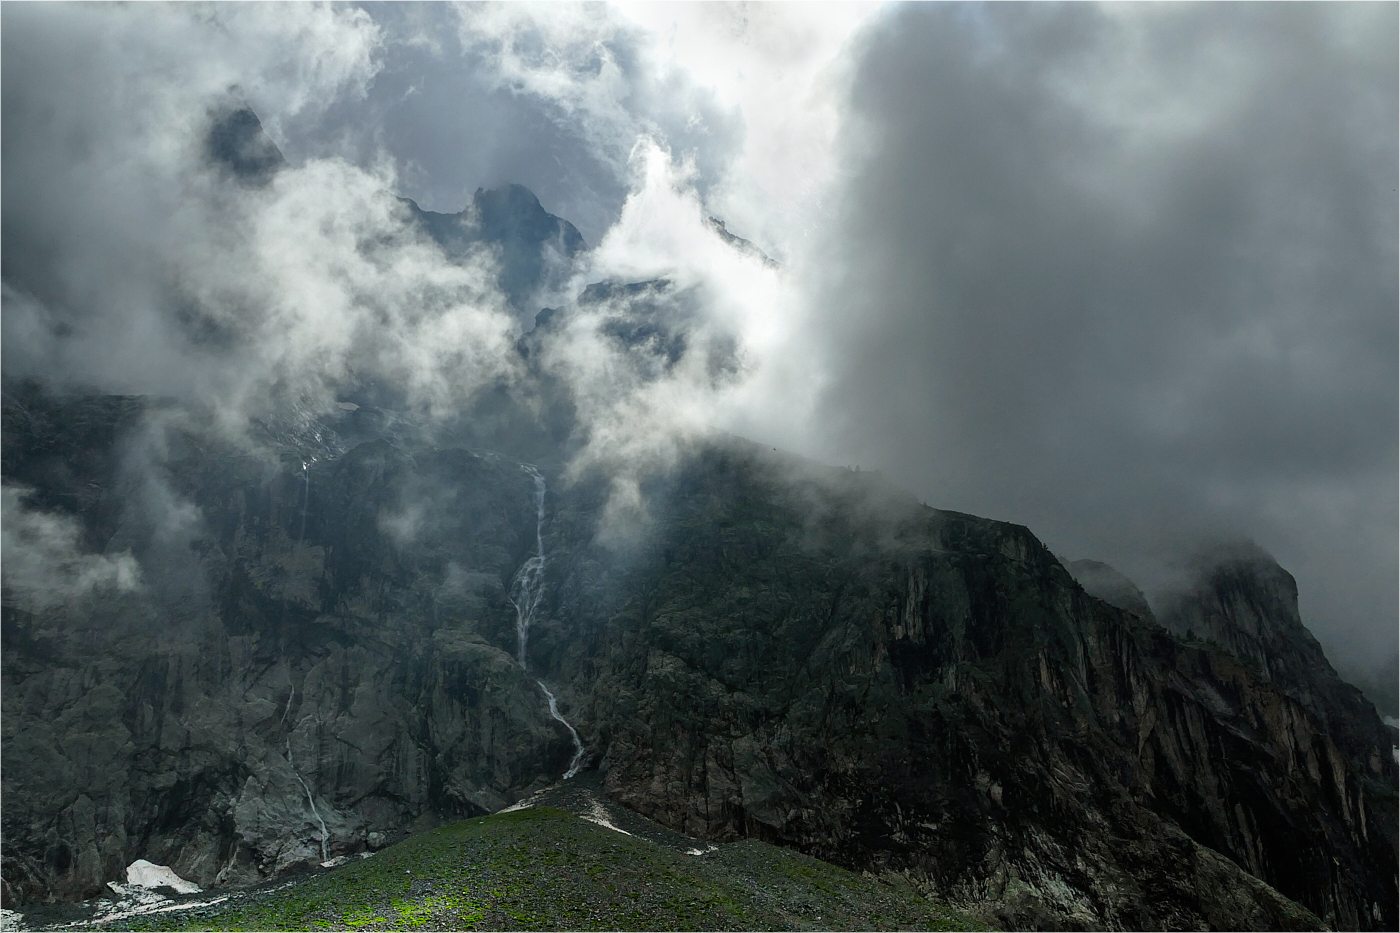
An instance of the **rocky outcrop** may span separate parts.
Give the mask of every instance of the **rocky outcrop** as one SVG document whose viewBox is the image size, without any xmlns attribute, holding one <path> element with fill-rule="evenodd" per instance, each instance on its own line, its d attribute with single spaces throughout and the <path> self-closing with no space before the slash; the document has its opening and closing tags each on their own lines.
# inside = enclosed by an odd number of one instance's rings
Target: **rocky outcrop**
<svg viewBox="0 0 1400 933">
<path fill-rule="evenodd" d="M 46 602 L 7 572 L 4 597 L 4 893 L 7 903 L 91 895 L 142 857 L 204 887 L 245 884 L 366 847 L 446 817 L 491 811 L 559 779 L 574 753 L 534 679 L 546 680 L 611 794 L 674 830 L 716 840 L 758 836 L 861 870 L 895 872 L 1006 927 L 1393 928 L 1396 915 L 1396 772 L 1387 729 L 1367 710 L 1323 712 L 1309 697 L 1206 639 L 1181 637 L 1088 594 L 1026 528 L 925 508 L 866 475 L 816 466 L 730 438 L 698 445 L 675 471 L 642 484 L 651 524 L 600 537 L 607 478 L 564 486 L 546 461 L 544 600 L 529 637 L 529 676 L 516 663 L 511 580 L 536 547 L 535 483 L 516 459 L 471 448 L 368 404 L 326 422 L 271 423 L 238 444 L 204 436 L 170 406 L 136 399 L 55 399 L 9 387 L 4 415 L 4 482 L 30 489 L 24 509 L 76 524 L 79 549 L 140 564 L 139 589 L 92 588 Z"/>
<path fill-rule="evenodd" d="M 1340 679 L 1314 636 L 1305 627 L 1299 614 L 1297 586 L 1294 578 L 1257 545 L 1246 543 L 1212 549 L 1198 556 L 1189 582 L 1160 598 L 1162 625 L 1188 641 L 1201 640 L 1225 650 L 1261 679 L 1274 684 L 1304 707 L 1348 757 L 1364 757 L 1375 744 L 1388 741 L 1376 731 L 1376 709 L 1360 690 Z"/>
<path fill-rule="evenodd" d="M 263 129 L 261 122 L 254 112 L 246 106 L 231 106 L 213 113 L 206 139 L 206 153 L 210 161 L 243 183 L 256 186 L 264 185 L 287 164 L 280 150 Z"/>
<path fill-rule="evenodd" d="M 543 286 L 558 285 L 566 276 L 566 263 L 586 248 L 583 238 L 572 224 L 546 211 L 532 192 L 523 186 L 511 184 L 498 189 L 477 189 L 470 204 L 459 213 L 447 214 L 423 210 L 411 199 L 402 199 L 413 221 L 440 245 L 449 258 L 462 259 L 484 244 L 497 250 L 499 262 L 498 284 L 518 310 L 534 312 L 539 306 L 529 307 L 530 298 Z"/>
<path fill-rule="evenodd" d="M 580 718 L 601 758 L 609 790 L 640 811 L 682 832 L 717 839 L 757 835 L 852 867 L 899 871 L 1001 924 L 1134 928 L 1307 926 L 1311 914 L 1341 928 L 1383 928 L 1395 923 L 1395 771 L 1387 734 L 1373 712 L 1352 730 L 1370 741 L 1365 753 L 1347 753 L 1310 708 L 1213 645 L 1189 643 L 1087 595 L 1025 528 L 921 508 L 862 486 L 854 474 L 815 475 L 749 450 L 698 456 L 661 498 L 671 509 L 617 588 L 626 596 L 599 604 L 594 555 L 556 564 L 556 615 L 576 628 L 569 649 L 557 634 L 559 660 L 588 704 Z"/>
<path fill-rule="evenodd" d="M 26 507 L 81 523 L 89 548 L 130 549 L 143 571 L 137 591 L 92 590 L 57 603 L 41 600 L 7 573 L 4 609 L 4 894 L 7 902 L 92 896 L 140 856 L 203 886 L 246 884 L 383 841 L 442 818 L 490 812 L 560 777 L 573 754 L 572 741 L 512 656 L 513 615 L 505 586 L 534 543 L 533 482 L 517 463 L 449 447 L 408 451 L 384 437 L 366 437 L 358 428 L 385 420 L 361 409 L 299 446 L 286 439 L 254 453 L 177 430 L 161 431 L 171 459 L 158 473 L 132 477 L 130 453 L 168 412 L 130 399 L 87 399 L 62 403 L 8 395 L 4 423 L 5 482 L 34 489 Z M 152 520 L 150 484 L 181 513 L 199 515 L 191 525 Z"/>
</svg>

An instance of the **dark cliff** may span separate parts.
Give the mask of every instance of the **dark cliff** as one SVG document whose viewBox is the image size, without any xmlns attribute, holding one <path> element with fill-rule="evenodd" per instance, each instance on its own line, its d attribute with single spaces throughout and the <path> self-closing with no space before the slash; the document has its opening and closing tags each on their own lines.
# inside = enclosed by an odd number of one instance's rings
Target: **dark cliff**
<svg viewBox="0 0 1400 933">
<path fill-rule="evenodd" d="M 1389 732 L 1369 708 L 1330 707 L 1201 637 L 1184 638 L 1088 595 L 1026 528 L 925 508 L 867 476 L 816 466 L 732 439 L 697 446 L 678 469 L 644 487 L 652 522 L 621 549 L 597 543 L 606 483 L 563 484 L 546 462 L 544 606 L 530 634 L 529 674 L 518 668 L 510 580 L 535 548 L 534 484 L 520 464 L 368 407 L 298 430 L 269 427 L 237 446 L 183 427 L 173 407 L 136 399 L 54 399 L 10 386 L 4 406 L 4 482 L 31 489 L 25 511 L 75 523 L 81 551 L 140 563 L 139 588 L 93 588 L 45 603 L 7 575 L 4 612 L 4 894 L 7 902 L 89 896 L 141 856 L 203 884 L 244 884 L 372 845 L 436 820 L 494 810 L 560 778 L 573 753 L 569 733 L 550 714 L 535 677 L 549 683 L 611 792 L 641 813 L 694 836 L 775 841 L 852 868 L 896 872 L 1005 926 L 1144 928 L 1393 928 L 1396 924 L 1396 770 Z M 139 460 L 154 431 L 162 438 L 163 466 Z"/>
<path fill-rule="evenodd" d="M 1338 737 L 1325 718 L 1213 645 L 1189 643 L 1087 595 L 1029 532 L 1016 526 L 920 508 L 836 471 L 794 480 L 791 467 L 753 451 L 700 456 L 667 493 L 673 509 L 644 561 L 625 577 L 631 596 L 616 609 L 589 611 L 589 571 L 558 568 L 559 613 L 574 625 L 593 625 L 574 682 L 592 693 L 592 717 L 611 791 L 644 813 L 686 832 L 721 838 L 756 834 L 844 864 L 900 870 L 965 905 L 983 905 L 999 924 L 1139 928 L 1286 926 L 1302 922 L 1241 881 L 1243 868 L 1338 927 L 1385 927 L 1395 915 L 1395 770 L 1388 729 L 1367 709 Z"/>
<path fill-rule="evenodd" d="M 1319 643 L 1304 625 L 1299 614 L 1297 586 L 1292 576 L 1255 544 L 1242 544 L 1214 549 L 1199 556 L 1190 582 L 1162 598 L 1161 622 L 1171 631 L 1188 639 L 1199 639 L 1221 647 L 1251 669 L 1257 677 L 1275 684 L 1326 724 L 1329 733 L 1353 755 L 1362 754 L 1374 738 L 1369 729 L 1358 732 L 1358 723 L 1371 723 L 1375 709 L 1358 688 L 1342 681 L 1328 661 Z"/>
</svg>

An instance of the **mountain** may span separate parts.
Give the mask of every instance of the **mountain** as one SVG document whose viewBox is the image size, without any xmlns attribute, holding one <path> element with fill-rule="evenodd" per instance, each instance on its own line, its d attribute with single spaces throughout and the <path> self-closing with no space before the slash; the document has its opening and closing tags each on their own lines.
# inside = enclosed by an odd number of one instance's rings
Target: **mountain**
<svg viewBox="0 0 1400 933">
<path fill-rule="evenodd" d="M 477 245 L 492 244 L 499 250 L 500 268 L 498 284 L 518 310 L 534 312 L 528 301 L 542 286 L 559 285 L 568 262 L 587 247 L 574 225 L 546 211 L 533 193 L 523 186 L 512 184 L 493 190 L 477 189 L 470 204 L 461 212 L 448 214 L 425 211 L 410 199 L 403 199 L 413 220 L 441 246 L 450 258 L 460 258 Z"/>
<path fill-rule="evenodd" d="M 170 399 L 52 394 L 36 384 L 3 381 L 4 576 L 0 594 L 1 897 L 6 907 L 91 898 L 143 858 L 206 888 L 244 889 L 501 811 L 562 783 L 593 782 L 613 807 L 711 845 L 763 843 L 907 885 L 991 925 L 1015 928 L 1395 929 L 1397 917 L 1397 735 L 1329 666 L 1298 616 L 1294 581 L 1265 554 L 1236 551 L 1206 557 L 1192 582 L 1151 613 L 1135 586 L 1103 564 L 1062 565 L 1026 527 L 926 507 L 874 475 L 828 467 L 719 433 L 689 440 L 666 471 L 635 468 L 640 519 L 620 527 L 609 503 L 615 476 L 567 469 L 588 434 L 571 389 L 545 366 L 549 339 L 580 315 L 642 384 L 691 359 L 718 385 L 739 372 L 737 339 L 700 321 L 695 290 L 660 280 L 599 282 L 538 315 L 518 343 L 520 379 L 487 391 L 453 419 L 424 421 L 397 387 L 350 375 L 329 415 L 268 410 L 234 437 L 210 431 L 211 414 Z M 403 209 L 456 262 L 487 249 L 520 314 L 563 281 L 583 240 L 522 187 L 479 192 L 459 215 Z M 211 117 L 208 158 L 239 185 L 266 185 L 282 168 L 254 115 L 237 110 Z"/>
<path fill-rule="evenodd" d="M 570 261 L 587 247 L 575 225 L 546 211 L 532 191 L 515 183 L 496 189 L 477 188 L 470 203 L 460 212 L 449 214 L 423 210 L 412 199 L 400 199 L 413 221 L 441 247 L 450 259 L 460 261 L 482 246 L 496 249 L 500 265 L 497 283 L 518 310 L 531 311 L 529 300 L 542 286 L 559 284 L 560 274 Z M 255 112 L 245 105 L 230 105 L 212 112 L 204 143 L 208 161 L 248 186 L 266 185 L 288 162 L 265 130 Z M 749 243 L 726 232 L 719 223 L 720 235 L 756 251 Z"/>
<path fill-rule="evenodd" d="M 4 599 L 4 894 L 7 905 L 93 895 L 139 856 L 204 886 L 246 885 L 379 845 L 441 821 L 487 814 L 560 780 L 580 747 L 613 799 L 673 830 L 716 842 L 758 838 L 855 870 L 892 872 L 996 925 L 1135 928 L 1308 926 L 1309 912 L 1334 927 L 1384 929 L 1396 921 L 1394 734 L 1362 709 L 1345 728 L 1222 647 L 1171 633 L 1088 595 L 1026 528 L 927 508 L 870 476 L 808 463 L 731 437 L 698 444 L 677 469 L 644 488 L 654 525 L 626 548 L 599 543 L 606 479 L 565 486 L 547 466 L 540 481 L 511 457 L 460 446 L 396 413 L 359 407 L 300 435 L 267 431 L 252 452 L 185 430 L 166 430 L 167 463 L 155 476 L 125 473 L 120 449 L 170 415 L 169 403 L 123 398 L 54 398 L 12 385 L 4 397 L 4 482 L 31 489 L 22 514 L 70 522 L 89 557 L 132 555 L 144 573 L 138 590 L 109 586 L 48 603 L 7 572 Z M 527 671 L 518 666 L 520 569 L 543 548 L 538 607 L 528 625 Z M 182 532 L 154 520 L 152 482 L 197 507 L 202 519 Z"/>
<path fill-rule="evenodd" d="M 260 185 L 268 183 L 287 163 L 281 151 L 266 133 L 256 113 L 246 106 L 230 106 L 213 112 L 206 137 L 206 152 L 209 160 L 245 184 Z"/>
<path fill-rule="evenodd" d="M 1357 723 L 1370 723 L 1376 711 L 1360 690 L 1342 680 L 1327 659 L 1319 643 L 1300 620 L 1296 580 L 1259 547 L 1251 542 L 1218 547 L 1197 556 L 1190 581 L 1161 598 L 1160 622 L 1172 632 L 1187 639 L 1201 639 L 1222 648 L 1251 669 L 1256 676 L 1279 687 L 1322 722 L 1332 740 L 1346 746 L 1347 754 L 1363 754 L 1375 738 L 1368 729 L 1357 733 Z"/>
</svg>

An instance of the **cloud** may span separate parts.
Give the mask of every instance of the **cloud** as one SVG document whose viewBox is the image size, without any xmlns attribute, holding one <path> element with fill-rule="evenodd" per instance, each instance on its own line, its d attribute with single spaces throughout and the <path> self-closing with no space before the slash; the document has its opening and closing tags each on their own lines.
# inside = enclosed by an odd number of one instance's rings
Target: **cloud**
<svg viewBox="0 0 1400 933">
<path fill-rule="evenodd" d="M 4 371 L 55 383 L 176 396 L 218 410 L 230 428 L 256 410 L 328 411 L 340 386 L 364 377 L 405 384 L 422 411 L 458 411 L 480 387 L 521 380 L 516 327 L 485 253 L 452 262 L 406 228 L 393 192 L 440 211 L 458 211 L 477 187 L 523 182 L 594 245 L 566 294 L 596 282 L 666 284 L 595 291 L 534 335 L 532 362 L 562 383 L 581 414 L 585 443 L 573 468 L 617 470 L 616 513 L 645 517 L 635 465 L 666 465 L 691 438 L 726 429 L 829 461 L 878 468 L 932 504 L 1026 523 L 1065 556 L 1109 560 L 1148 590 L 1205 539 L 1253 536 L 1298 577 L 1305 616 L 1335 660 L 1394 652 L 1396 568 L 1396 12 L 1389 6 L 736 5 L 583 7 L 385 5 L 372 8 L 249 4 L 221 6 L 6 6 L 3 31 Z M 233 101 L 248 101 L 290 161 L 266 186 L 241 185 L 210 169 L 201 147 L 212 113 Z M 717 237 L 709 215 L 783 261 L 768 268 Z"/>
<path fill-rule="evenodd" d="M 936 504 L 1025 523 L 1066 556 L 1105 558 L 1150 587 L 1174 556 L 1211 537 L 1254 536 L 1299 577 L 1306 618 L 1336 659 L 1360 658 L 1394 645 L 1396 572 L 1396 21 L 1393 7 L 913 6 L 890 9 L 862 38 L 842 137 L 848 174 L 811 279 L 821 370 L 829 375 L 817 445 L 827 459 L 878 466 Z"/>
<path fill-rule="evenodd" d="M 477 62 L 478 72 L 495 88 L 537 103 L 546 117 L 562 131 L 574 135 L 620 180 L 628 177 L 632 148 L 641 137 L 659 140 L 679 160 L 686 160 L 696 167 L 694 182 L 702 191 L 726 169 L 743 138 L 742 117 L 731 107 L 723 106 L 712 90 L 696 82 L 690 73 L 662 54 L 656 38 L 611 7 L 596 5 L 485 4 L 456 6 L 460 18 L 458 38 L 465 56 Z"/>
<path fill-rule="evenodd" d="M 413 401 L 431 410 L 453 406 L 512 369 L 512 321 L 495 289 L 489 254 L 446 263 L 437 248 L 407 225 L 390 163 L 356 166 L 336 157 L 316 158 L 285 167 L 263 186 L 248 186 L 211 164 L 205 142 L 213 122 L 230 107 L 250 100 L 275 134 L 282 121 L 326 109 L 333 101 L 359 97 L 373 74 L 380 31 L 363 11 L 300 5 L 50 7 L 7 12 L 4 100 L 5 367 L 7 374 L 111 391 L 169 395 L 216 410 L 228 427 L 276 407 L 328 411 L 338 387 L 355 378 L 378 377 L 403 386 Z"/>
<path fill-rule="evenodd" d="M 36 612 L 70 604 L 92 593 L 113 592 L 135 592 L 141 588 L 141 568 L 129 550 L 112 555 L 82 553 L 78 547 L 82 532 L 78 521 L 70 516 L 31 509 L 26 501 L 33 491 L 25 487 L 6 484 L 0 490 L 3 500 L 2 508 L 4 585 L 14 596 L 18 605 L 27 611 Z"/>
<path fill-rule="evenodd" d="M 622 474 L 668 466 L 687 441 L 735 423 L 755 400 L 747 393 L 751 382 L 765 371 L 787 282 L 782 270 L 724 240 L 709 220 L 694 183 L 693 165 L 677 166 L 674 157 L 655 142 L 644 141 L 635 148 L 631 165 L 637 179 L 620 217 L 577 272 L 574 284 L 583 297 L 564 319 L 541 334 L 541 366 L 569 385 L 589 439 L 571 465 L 576 473 L 599 465 Z"/>
</svg>

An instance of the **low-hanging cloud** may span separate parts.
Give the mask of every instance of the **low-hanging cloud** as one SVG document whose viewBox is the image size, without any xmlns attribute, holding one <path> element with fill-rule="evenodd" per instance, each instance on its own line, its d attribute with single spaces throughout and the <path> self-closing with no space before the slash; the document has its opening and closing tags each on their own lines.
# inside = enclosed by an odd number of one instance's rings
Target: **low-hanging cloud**
<svg viewBox="0 0 1400 933">
<path fill-rule="evenodd" d="M 65 8 L 7 16 L 7 36 L 23 35 L 26 42 L 7 43 L 5 98 L 5 364 L 6 374 L 113 391 L 174 396 L 218 412 L 233 427 L 252 414 L 287 406 L 313 413 L 330 409 L 338 387 L 353 377 L 378 377 L 403 386 L 413 400 L 431 409 L 453 405 L 510 370 L 513 319 L 504 311 L 489 253 L 446 262 L 438 248 L 408 223 L 389 165 L 356 166 L 333 156 L 283 168 L 263 185 L 250 186 L 210 161 L 205 141 L 214 120 L 247 99 L 261 99 L 269 125 L 358 90 L 372 76 L 376 26 L 361 12 L 295 5 L 248 16 L 232 8 Z M 93 53 L 86 43 L 110 27 L 120 40 Z M 63 128 L 45 122 L 48 113 L 62 113 Z M 331 64 L 304 67 L 307 58 Z"/>
<path fill-rule="evenodd" d="M 406 386 L 412 403 L 428 413 L 458 411 L 485 385 L 530 385 L 529 366 L 563 384 L 581 419 L 573 476 L 596 466 L 614 472 L 617 514 L 643 512 L 638 472 L 671 462 L 688 440 L 722 428 L 834 462 L 880 468 L 930 503 L 1026 523 L 1061 554 L 1110 560 L 1150 590 L 1180 554 L 1211 538 L 1253 536 L 1299 578 L 1304 617 L 1339 661 L 1395 650 L 1396 413 L 1395 14 L 1393 7 L 904 6 L 873 14 L 861 6 L 661 8 L 393 5 L 383 8 L 241 5 L 206 7 L 7 6 L 4 15 L 4 369 L 57 384 L 178 396 L 219 412 L 230 431 L 257 410 L 329 411 L 344 384 L 367 377 Z M 407 224 L 397 193 L 438 211 L 458 211 L 476 187 L 524 182 L 589 240 L 550 324 L 533 334 L 528 365 L 514 350 L 521 327 L 498 288 L 490 252 L 448 259 Z M 212 114 L 234 102 L 250 103 L 290 161 L 263 186 L 240 185 L 210 168 L 200 148 Z M 783 263 L 776 268 L 725 241 L 708 219 L 716 214 Z"/>
<path fill-rule="evenodd" d="M 822 399 L 828 457 L 881 467 L 934 503 L 1027 524 L 1065 556 L 1105 558 L 1151 588 L 1176 556 L 1214 537 L 1253 536 L 1299 577 L 1305 617 L 1336 660 L 1356 662 L 1394 652 L 1396 572 L 1396 15 L 1394 7 L 918 6 L 892 8 L 864 37 L 850 94 L 845 137 L 848 179 L 811 284 L 825 296 L 812 304 L 829 386 Z"/>
<path fill-rule="evenodd" d="M 129 550 L 110 555 L 85 553 L 80 544 L 82 530 L 76 518 L 32 509 L 27 501 L 33 491 L 21 486 L 7 484 L 1 490 L 0 517 L 3 530 L 3 545 L 0 549 L 5 590 L 12 594 L 18 607 L 32 613 L 71 604 L 90 594 L 109 592 L 135 592 L 142 587 L 141 567 Z"/>
</svg>

